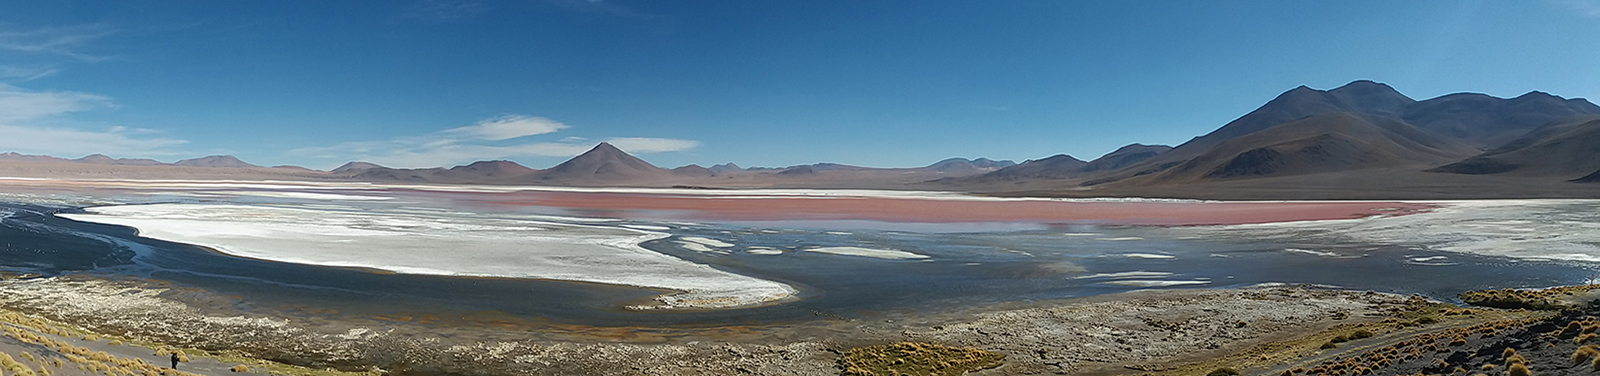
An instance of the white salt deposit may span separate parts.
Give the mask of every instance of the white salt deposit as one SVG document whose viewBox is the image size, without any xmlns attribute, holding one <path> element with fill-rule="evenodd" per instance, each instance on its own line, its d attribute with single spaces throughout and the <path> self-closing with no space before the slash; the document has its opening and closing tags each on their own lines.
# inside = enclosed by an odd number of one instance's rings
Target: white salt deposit
<svg viewBox="0 0 1600 376">
<path fill-rule="evenodd" d="M 1128 271 L 1130 272 L 1103 273 L 1074 277 L 1074 279 L 1110 279 L 1133 278 L 1158 277 L 1164 277 L 1172 275 L 1174 273 L 1166 272 L 1136 271 Z"/>
<path fill-rule="evenodd" d="M 1600 200 L 1477 200 L 1439 203 L 1444 206 L 1425 213 L 1400 216 L 1381 216 L 1347 220 L 1311 221 L 1172 229 L 1176 231 L 1198 231 L 1202 235 L 1214 238 L 1223 237 L 1303 243 L 1309 241 L 1325 244 L 1366 244 L 1400 246 L 1408 248 L 1535 260 L 1559 260 L 1589 262 L 1600 262 Z"/>
<path fill-rule="evenodd" d="M 1330 252 L 1312 250 L 1295 248 L 1285 248 L 1284 252 L 1310 255 L 1324 257 L 1340 257 L 1340 255 L 1336 253 Z"/>
<path fill-rule="evenodd" d="M 284 262 L 331 266 L 368 268 L 414 274 L 550 279 L 669 289 L 681 291 L 656 298 L 659 304 L 631 307 L 641 309 L 713 309 L 751 306 L 793 298 L 797 290 L 785 284 L 726 272 L 641 248 L 639 243 L 671 236 L 667 234 L 616 227 L 525 219 L 503 216 L 489 217 L 452 214 L 349 209 L 339 210 L 293 206 L 191 204 L 159 204 L 98 207 L 86 209 L 89 214 L 61 214 L 68 219 L 136 227 L 144 237 L 206 246 L 231 255 Z"/>
<path fill-rule="evenodd" d="M 1190 285 L 1198 285 L 1209 284 L 1210 280 L 1118 280 L 1114 281 L 1102 282 L 1100 284 L 1136 287 L 1166 287 Z"/>
<path fill-rule="evenodd" d="M 1126 253 L 1118 255 L 1118 256 L 1130 258 L 1155 259 L 1173 259 L 1177 256 L 1162 254 L 1138 253 Z"/>
<path fill-rule="evenodd" d="M 764 247 L 752 247 L 745 250 L 745 252 L 754 255 L 780 255 L 784 253 L 782 250 Z"/>
<path fill-rule="evenodd" d="M 925 255 L 897 250 L 892 250 L 876 249 L 857 247 L 821 247 L 804 249 L 808 252 L 865 257 L 884 259 L 926 259 L 931 257 Z"/>
<path fill-rule="evenodd" d="M 718 240 L 702 237 L 686 236 L 684 237 L 680 237 L 681 240 L 700 244 L 706 246 L 720 248 L 734 247 L 734 244 L 729 243 Z"/>
<path fill-rule="evenodd" d="M 622 227 L 633 229 L 641 230 L 662 232 L 671 230 L 671 228 L 664 226 L 642 225 L 622 225 Z"/>
</svg>

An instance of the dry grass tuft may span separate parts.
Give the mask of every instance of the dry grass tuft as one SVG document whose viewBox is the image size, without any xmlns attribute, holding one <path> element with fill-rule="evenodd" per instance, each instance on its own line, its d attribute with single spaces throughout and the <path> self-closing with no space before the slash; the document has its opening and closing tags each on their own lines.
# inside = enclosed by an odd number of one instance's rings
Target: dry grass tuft
<svg viewBox="0 0 1600 376">
<path fill-rule="evenodd" d="M 1589 360 L 1597 356 L 1600 356 L 1600 348 L 1595 345 L 1582 345 L 1570 356 L 1574 363 L 1581 363 Z"/>
<path fill-rule="evenodd" d="M 1552 288 L 1541 290 L 1516 290 L 1510 289 L 1469 291 L 1459 295 L 1463 302 L 1473 305 L 1488 307 L 1510 309 L 1548 310 L 1559 310 L 1573 307 L 1573 303 L 1567 302 L 1564 298 L 1574 295 L 1588 292 L 1595 289 L 1600 288 L 1600 285 L 1579 285 Z"/>
<path fill-rule="evenodd" d="M 1526 358 L 1519 354 L 1515 354 L 1504 360 L 1504 366 L 1508 367 L 1519 364 L 1526 364 L 1527 362 Z"/>
<path fill-rule="evenodd" d="M 1521 363 L 1509 365 L 1507 372 L 1508 376 L 1532 376 L 1531 371 L 1527 367 L 1527 366 Z"/>
<path fill-rule="evenodd" d="M 973 371 L 997 367 L 1002 364 L 1003 354 L 971 348 L 957 348 L 927 343 L 909 342 L 902 342 L 893 344 L 864 347 L 852 349 L 839 360 L 839 366 L 844 369 L 843 375 L 860 376 L 918 375 L 933 376 L 958 376 Z"/>
</svg>

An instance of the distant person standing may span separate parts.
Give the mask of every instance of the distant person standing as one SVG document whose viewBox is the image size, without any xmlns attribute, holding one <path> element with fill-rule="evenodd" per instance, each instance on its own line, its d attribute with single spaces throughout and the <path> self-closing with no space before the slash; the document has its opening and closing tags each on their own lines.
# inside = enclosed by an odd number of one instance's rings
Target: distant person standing
<svg viewBox="0 0 1600 376">
<path fill-rule="evenodd" d="M 180 360 L 178 354 L 175 352 L 173 352 L 170 357 L 171 363 L 171 368 L 175 370 Z"/>
</svg>

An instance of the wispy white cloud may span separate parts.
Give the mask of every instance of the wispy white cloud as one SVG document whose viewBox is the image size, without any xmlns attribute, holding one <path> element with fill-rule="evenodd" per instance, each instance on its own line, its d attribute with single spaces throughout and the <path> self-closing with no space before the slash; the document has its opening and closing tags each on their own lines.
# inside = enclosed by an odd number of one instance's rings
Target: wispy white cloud
<svg viewBox="0 0 1600 376">
<path fill-rule="evenodd" d="M 40 92 L 30 91 L 7 84 L 0 84 L 0 124 L 28 121 L 97 108 L 111 107 L 111 99 L 99 95 L 75 92 Z"/>
<path fill-rule="evenodd" d="M 482 120 L 473 125 L 446 130 L 445 134 L 471 137 L 486 140 L 496 141 L 541 134 L 552 133 L 569 127 L 567 125 L 548 119 L 540 117 L 517 115 L 505 115 L 499 117 Z"/>
<path fill-rule="evenodd" d="M 82 25 L 67 27 L 52 27 L 27 30 L 0 30 L 0 50 L 17 52 L 56 55 L 64 56 L 90 62 L 102 61 L 111 57 L 90 54 L 78 51 L 79 47 L 90 41 L 112 35 L 116 30 L 102 25 Z"/>
<path fill-rule="evenodd" d="M 507 115 L 480 121 L 471 126 L 449 129 L 425 136 L 404 137 L 387 140 L 344 142 L 336 145 L 298 148 L 288 151 L 288 155 L 324 160 L 329 167 L 348 161 L 361 160 L 392 167 L 419 168 L 457 165 L 479 160 L 514 159 L 521 157 L 572 157 L 587 151 L 603 140 L 627 152 L 639 154 L 668 152 L 692 149 L 699 145 L 698 141 L 662 138 L 620 137 L 596 141 L 578 137 L 567 137 L 555 142 L 533 141 L 507 144 L 494 142 L 534 135 L 552 133 L 569 127 L 564 124 L 544 118 L 520 115 Z"/>
<path fill-rule="evenodd" d="M 5 135 L 0 141 L 0 150 L 14 151 L 26 154 L 43 154 L 62 157 L 74 157 L 97 153 L 123 157 L 146 157 L 180 155 L 172 147 L 186 144 L 188 141 L 162 137 L 144 137 L 112 129 L 96 131 L 53 127 L 0 124 L 0 133 Z"/>
<path fill-rule="evenodd" d="M 460 0 L 422 0 L 413 3 L 407 7 L 401 17 L 426 21 L 441 22 L 455 21 L 472 17 L 485 12 L 488 8 L 480 2 Z"/>
<path fill-rule="evenodd" d="M 1580 16 L 1592 18 L 1600 18 L 1600 0 L 1546 0 L 1548 2 L 1567 9 Z"/>
<path fill-rule="evenodd" d="M 112 107 L 113 103 L 106 96 L 74 92 L 29 91 L 12 85 L 0 84 L 0 136 L 0 150 L 68 157 L 99 153 L 121 156 L 155 156 L 176 154 L 171 148 L 188 142 L 183 140 L 152 136 L 153 131 L 115 126 L 94 130 L 43 124 L 47 122 L 56 122 L 70 113 Z"/>
<path fill-rule="evenodd" d="M 53 66 L 24 66 L 0 65 L 0 80 L 20 82 L 24 82 L 46 77 L 59 73 L 61 70 Z"/>
</svg>

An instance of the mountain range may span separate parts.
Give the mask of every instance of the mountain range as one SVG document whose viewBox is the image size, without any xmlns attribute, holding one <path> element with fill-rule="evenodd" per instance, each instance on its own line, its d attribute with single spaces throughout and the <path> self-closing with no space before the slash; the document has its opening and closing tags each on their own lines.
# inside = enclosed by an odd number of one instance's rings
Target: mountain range
<svg viewBox="0 0 1600 376">
<path fill-rule="evenodd" d="M 449 168 L 401 169 L 354 161 L 324 173 L 291 166 L 259 167 L 228 156 L 210 156 L 167 163 L 146 159 L 117 159 L 97 154 L 75 159 L 0 153 L 0 173 L 6 165 L 50 164 L 55 175 L 88 165 L 156 172 L 185 167 L 184 174 L 225 175 L 241 171 L 306 179 L 447 184 L 744 188 L 757 187 L 859 188 L 956 190 L 1001 195 L 1054 196 L 1142 196 L 1245 199 L 1556 197 L 1600 197 L 1600 171 L 1600 107 L 1584 99 L 1568 99 L 1536 91 L 1509 99 L 1473 93 L 1458 93 L 1417 101 L 1384 84 L 1363 79 L 1327 91 L 1301 86 L 1285 92 L 1255 110 L 1178 146 L 1132 144 L 1089 161 L 1063 154 L 1017 163 L 1006 160 L 952 158 L 916 168 L 876 168 L 830 163 L 777 167 L 744 168 L 732 163 L 661 168 L 606 143 L 549 169 L 533 169 L 507 160 L 481 161 Z"/>
</svg>

